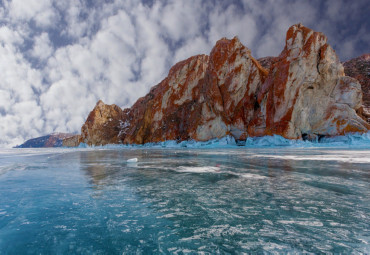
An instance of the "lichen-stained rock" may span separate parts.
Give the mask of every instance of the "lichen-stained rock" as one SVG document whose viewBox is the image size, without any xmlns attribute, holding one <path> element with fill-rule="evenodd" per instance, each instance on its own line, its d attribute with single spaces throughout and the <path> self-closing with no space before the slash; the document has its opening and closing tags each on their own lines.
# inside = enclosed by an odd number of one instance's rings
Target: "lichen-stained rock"
<svg viewBox="0 0 370 255">
<path fill-rule="evenodd" d="M 95 145 L 116 144 L 120 142 L 118 135 L 121 129 L 121 124 L 123 116 L 123 112 L 121 108 L 116 105 L 108 105 L 104 104 L 100 99 L 94 109 L 90 113 L 85 123 L 81 129 L 81 136 L 80 141 L 89 145 Z"/>
<path fill-rule="evenodd" d="M 344 71 L 346 75 L 351 77 L 357 79 L 361 85 L 363 93 L 363 108 L 360 109 L 360 114 L 364 116 L 370 124 L 370 54 L 365 54 L 361 56 L 348 61 L 343 64 L 344 68 Z"/>
<path fill-rule="evenodd" d="M 255 94 L 257 90 L 262 84 L 267 76 L 267 71 L 251 55 L 250 50 L 241 44 L 237 37 L 230 40 L 223 38 L 217 42 L 210 55 L 209 64 L 206 74 L 205 80 L 203 84 L 203 89 L 208 108 L 226 124 L 226 134 L 229 133 L 237 139 L 245 139 L 246 134 L 245 132 L 248 124 L 253 117 L 256 105 L 256 99 Z M 214 127 L 214 123 L 205 123 L 203 130 L 208 126 Z M 212 122 L 216 119 L 211 119 Z"/>
<path fill-rule="evenodd" d="M 261 59 L 263 66 L 251 56 L 250 52 L 236 37 L 230 40 L 225 38 L 218 41 L 209 55 L 197 55 L 178 63 L 171 68 L 167 77 L 157 85 L 153 87 L 147 95 L 141 98 L 130 108 L 122 111 L 117 105 L 108 106 L 99 101 L 82 128 L 80 141 L 92 145 L 112 143 L 139 144 L 169 140 L 188 140 L 192 139 L 200 141 L 231 135 L 237 140 L 244 140 L 249 136 L 260 136 L 277 134 L 289 139 L 312 138 L 322 135 L 340 135 L 350 132 L 367 132 L 370 126 L 357 114 L 362 108 L 362 94 L 360 85 L 357 80 L 344 76 L 343 67 L 334 51 L 327 43 L 327 38 L 322 34 L 298 24 L 291 27 L 287 32 L 286 45 L 280 56 Z"/>
<path fill-rule="evenodd" d="M 178 63 L 170 69 L 168 77 L 151 89 L 149 93 L 144 97 L 140 98 L 130 109 L 126 110 L 125 117 L 123 121 L 125 127 L 120 134 L 120 138 L 125 144 L 130 143 L 140 144 L 150 142 L 156 142 L 168 140 L 186 140 L 194 137 L 195 131 L 201 118 L 201 110 L 199 85 L 202 81 L 208 64 L 208 56 L 204 55 L 198 55 Z"/>
<path fill-rule="evenodd" d="M 287 33 L 285 49 L 271 66 L 269 76 L 258 92 L 257 97 L 260 108 L 248 129 L 248 134 L 252 136 L 277 134 L 289 139 L 298 139 L 305 135 L 315 134 L 320 135 L 340 135 L 350 132 L 366 132 L 370 126 L 355 113 L 361 107 L 362 95 L 360 84 L 355 79 L 344 76 L 343 67 L 334 51 L 327 43 L 327 38 L 322 33 L 316 32 L 299 24 L 291 27 Z"/>
<path fill-rule="evenodd" d="M 167 78 L 151 89 L 148 95 L 138 100 L 128 112 L 124 122 L 127 128 L 119 135 L 124 143 L 138 143 L 157 142 L 167 140 L 184 140 L 193 139 L 202 141 L 231 134 L 238 138 L 247 136 L 245 132 L 247 124 L 253 116 L 255 104 L 255 91 L 262 83 L 267 75 L 267 71 L 250 55 L 250 51 L 240 43 L 239 39 L 235 37 L 231 40 L 223 38 L 217 42 L 209 57 L 205 55 L 199 55 L 180 62 L 171 68 Z"/>
</svg>

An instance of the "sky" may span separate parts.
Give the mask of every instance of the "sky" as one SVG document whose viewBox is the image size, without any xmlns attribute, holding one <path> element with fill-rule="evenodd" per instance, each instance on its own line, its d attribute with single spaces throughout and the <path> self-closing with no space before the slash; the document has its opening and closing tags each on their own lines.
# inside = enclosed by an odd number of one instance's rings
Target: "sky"
<svg viewBox="0 0 370 255">
<path fill-rule="evenodd" d="M 0 0 L 0 147 L 11 147 L 22 143 L 28 139 L 56 132 L 70 132 L 79 133 L 82 125 L 98 100 L 102 99 L 106 104 L 116 104 L 123 108 L 129 107 L 140 97 L 145 95 L 150 88 L 165 78 L 171 66 L 180 61 L 196 54 L 208 54 L 219 38 L 238 36 L 242 43 L 251 50 L 254 57 L 277 56 L 283 50 L 286 31 L 291 25 L 299 23 L 326 34 L 329 42 L 343 61 L 370 52 L 370 6 L 367 0 L 348 1 L 344 0 L 301 0 L 297 1 L 289 0 L 172 0 L 165 1 L 145 0 L 10 0 Z"/>
</svg>

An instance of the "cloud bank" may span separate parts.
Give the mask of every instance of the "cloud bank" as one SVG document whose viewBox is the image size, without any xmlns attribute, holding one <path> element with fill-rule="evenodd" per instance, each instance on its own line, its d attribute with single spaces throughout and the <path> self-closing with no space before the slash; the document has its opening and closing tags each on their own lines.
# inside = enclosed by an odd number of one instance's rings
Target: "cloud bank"
<svg viewBox="0 0 370 255">
<path fill-rule="evenodd" d="M 54 0 L 4 0 L 0 9 L 0 146 L 14 146 L 30 138 L 54 132 L 78 132 L 89 112 L 100 98 L 107 104 L 114 103 L 124 108 L 129 107 L 140 97 L 146 94 L 151 87 L 163 79 L 172 65 L 181 60 L 196 54 L 208 54 L 218 39 L 237 35 L 240 39 L 252 52 L 254 57 L 277 56 L 283 48 L 286 30 L 293 24 L 301 22 L 312 29 L 324 32 L 343 61 L 369 51 L 368 44 L 370 39 L 368 14 L 370 10 L 366 0 L 359 0 L 351 2 L 343 0 L 321 1 L 291 1 L 275 0 L 253 1 L 248 0 L 232 1 L 212 0 L 208 1 L 188 0 L 159 1 L 141 0 L 110 0 L 105 1 L 71 0 L 60 1 Z"/>
</svg>

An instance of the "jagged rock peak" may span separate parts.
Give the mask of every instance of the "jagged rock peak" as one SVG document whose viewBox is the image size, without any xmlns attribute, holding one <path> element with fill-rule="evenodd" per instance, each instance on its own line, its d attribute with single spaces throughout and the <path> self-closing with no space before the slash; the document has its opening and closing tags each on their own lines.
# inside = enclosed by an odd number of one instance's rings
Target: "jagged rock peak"
<svg viewBox="0 0 370 255">
<path fill-rule="evenodd" d="M 168 140 L 206 140 L 231 135 L 238 140 L 244 140 L 249 136 L 259 136 L 276 134 L 291 139 L 297 139 L 322 135 L 341 135 L 347 132 L 366 132 L 370 126 L 356 114 L 362 104 L 362 94 L 360 85 L 355 79 L 344 76 L 343 67 L 333 49 L 328 45 L 326 36 L 299 24 L 291 26 L 287 32 L 285 47 L 279 56 L 268 60 L 271 66 L 265 69 L 260 63 L 251 56 L 251 52 L 235 37 L 231 39 L 222 38 L 216 44 L 209 55 L 197 55 L 180 62 L 173 66 L 164 80 L 152 88 L 146 96 L 141 98 L 129 109 L 122 110 L 114 105 L 109 106 L 99 101 L 82 128 L 81 140 L 87 144 L 126 143 L 134 143 L 138 144 Z"/>
</svg>

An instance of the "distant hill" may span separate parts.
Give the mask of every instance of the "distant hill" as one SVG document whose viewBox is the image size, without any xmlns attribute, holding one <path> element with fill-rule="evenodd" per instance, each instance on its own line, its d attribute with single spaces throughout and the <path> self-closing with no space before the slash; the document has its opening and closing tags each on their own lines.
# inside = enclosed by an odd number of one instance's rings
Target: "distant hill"
<svg viewBox="0 0 370 255">
<path fill-rule="evenodd" d="M 24 143 L 14 147 L 17 148 L 34 148 L 53 147 L 62 147 L 63 141 L 65 139 L 74 136 L 74 134 L 66 133 L 55 133 L 44 136 L 35 138 L 28 140 Z"/>
</svg>

